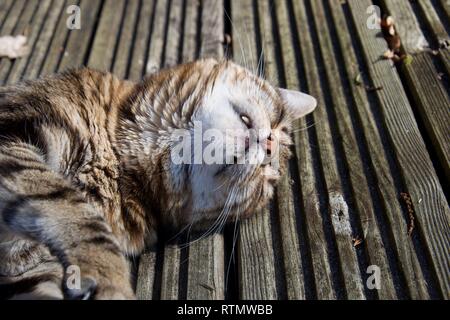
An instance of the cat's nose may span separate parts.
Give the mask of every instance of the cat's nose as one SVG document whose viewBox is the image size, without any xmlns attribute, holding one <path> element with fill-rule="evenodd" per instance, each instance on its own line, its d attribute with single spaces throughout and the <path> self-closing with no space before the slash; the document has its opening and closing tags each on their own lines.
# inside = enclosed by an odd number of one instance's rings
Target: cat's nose
<svg viewBox="0 0 450 320">
<path fill-rule="evenodd" d="M 268 157 L 271 157 L 276 148 L 276 142 L 273 135 L 272 134 L 268 134 L 270 135 L 268 136 L 263 144 L 263 147 Z"/>
</svg>

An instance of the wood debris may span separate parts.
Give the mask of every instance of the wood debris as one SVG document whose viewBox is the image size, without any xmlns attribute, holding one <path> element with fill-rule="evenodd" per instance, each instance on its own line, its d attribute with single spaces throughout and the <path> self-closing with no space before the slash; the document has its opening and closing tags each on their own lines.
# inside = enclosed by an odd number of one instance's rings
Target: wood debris
<svg viewBox="0 0 450 320">
<path fill-rule="evenodd" d="M 22 57 L 29 53 L 29 48 L 27 45 L 27 37 L 22 35 L 17 36 L 4 36 L 0 37 L 0 57 L 6 57 L 10 59 L 14 59 Z"/>
<path fill-rule="evenodd" d="M 373 86 L 365 85 L 362 79 L 362 76 L 360 72 L 354 79 L 354 84 L 357 86 L 361 86 L 362 84 L 366 90 L 366 91 L 370 92 L 382 90 L 384 88 L 381 86 Z"/>
<path fill-rule="evenodd" d="M 408 214 L 409 218 L 408 229 L 408 236 L 412 236 L 411 235 L 415 227 L 414 221 L 415 221 L 413 204 L 412 203 L 411 196 L 407 193 L 403 193 L 403 192 L 400 194 L 407 207 Z"/>
<path fill-rule="evenodd" d="M 359 237 L 354 237 L 356 238 L 352 238 L 353 246 L 356 247 L 360 245 L 363 241 L 364 240 Z"/>
<path fill-rule="evenodd" d="M 388 44 L 389 49 L 383 54 L 383 58 L 391 60 L 395 62 L 395 63 L 402 62 L 406 65 L 412 64 L 412 56 L 406 54 L 401 52 L 401 41 L 400 37 L 396 31 L 395 26 L 395 19 L 391 16 L 385 16 L 380 20 L 380 24 L 383 36 Z"/>
</svg>

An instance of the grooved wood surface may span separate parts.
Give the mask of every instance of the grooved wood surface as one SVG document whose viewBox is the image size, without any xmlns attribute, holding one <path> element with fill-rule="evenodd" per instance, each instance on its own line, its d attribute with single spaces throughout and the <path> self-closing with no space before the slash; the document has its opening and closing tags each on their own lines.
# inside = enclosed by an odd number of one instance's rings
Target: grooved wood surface
<svg viewBox="0 0 450 320">
<path fill-rule="evenodd" d="M 370 0 L 365 0 L 0 0 L 0 36 L 27 34 L 31 54 L 18 60 L 0 59 L 0 83 L 8 84 L 83 65 L 111 71 L 120 77 L 137 81 L 147 74 L 201 57 L 230 58 L 265 77 L 274 85 L 310 93 L 318 99 L 319 105 L 314 114 L 296 122 L 293 134 L 294 144 L 288 172 L 281 180 L 272 203 L 249 219 L 199 241 L 192 238 L 148 249 L 136 260 L 135 285 L 139 299 L 450 299 L 450 212 L 448 204 L 450 125 L 449 83 L 450 79 L 449 22 L 450 5 L 447 0 L 426 1 L 384 0 L 374 1 L 384 12 L 395 16 L 396 29 L 402 40 L 402 50 L 413 57 L 410 64 L 396 64 L 381 57 L 388 47 L 378 28 L 368 28 Z M 67 26 L 69 5 L 79 5 L 81 14 L 81 29 L 69 30 Z M 415 228 L 408 236 L 410 220 L 405 204 L 399 195 L 408 192 L 413 200 Z M 380 271 L 380 289 L 370 287 L 372 267 Z"/>
</svg>

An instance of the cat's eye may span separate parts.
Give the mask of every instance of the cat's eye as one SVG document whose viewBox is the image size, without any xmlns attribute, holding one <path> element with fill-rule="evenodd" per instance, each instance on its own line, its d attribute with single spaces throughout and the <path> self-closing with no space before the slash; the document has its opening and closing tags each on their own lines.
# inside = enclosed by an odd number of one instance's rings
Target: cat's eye
<svg viewBox="0 0 450 320">
<path fill-rule="evenodd" d="M 249 117 L 245 115 L 241 115 L 240 117 L 242 121 L 247 127 L 249 129 L 253 128 L 252 127 L 252 124 L 250 119 Z"/>
</svg>

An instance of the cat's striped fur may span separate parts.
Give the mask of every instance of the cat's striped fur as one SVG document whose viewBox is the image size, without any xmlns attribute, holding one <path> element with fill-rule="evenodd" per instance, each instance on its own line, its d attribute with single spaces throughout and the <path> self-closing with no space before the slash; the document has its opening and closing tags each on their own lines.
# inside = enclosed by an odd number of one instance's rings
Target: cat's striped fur
<svg viewBox="0 0 450 320">
<path fill-rule="evenodd" d="M 256 103 L 270 105 L 266 117 L 272 131 L 279 129 L 281 159 L 288 158 L 289 135 L 283 133 L 292 120 L 282 93 L 246 70 L 228 61 L 203 60 L 160 72 L 137 84 L 117 79 L 113 75 L 88 69 L 75 70 L 37 80 L 0 89 L 0 296 L 18 298 L 133 298 L 126 255 L 137 255 L 147 244 L 154 243 L 159 229 L 176 231 L 190 224 L 196 227 L 208 226 L 217 219 L 230 197 L 225 191 L 212 195 L 198 192 L 197 187 L 201 174 L 193 173 L 196 169 L 174 168 L 170 160 L 170 130 L 189 127 L 205 106 L 205 97 L 212 96 L 216 86 L 234 86 L 255 88 L 247 92 Z M 233 190 L 233 197 L 227 213 L 229 217 L 246 216 L 266 203 L 272 192 L 272 186 L 277 177 L 268 178 L 261 171 L 271 169 L 264 166 L 254 166 L 239 172 L 239 178 L 232 178 L 236 173 L 217 178 L 221 184 L 228 184 L 226 190 Z M 65 269 L 76 264 L 81 270 L 81 289 L 67 289 Z M 316 106 L 314 102 L 300 114 L 309 112 Z M 255 126 L 259 120 L 258 110 L 254 115 Z"/>
</svg>

